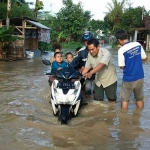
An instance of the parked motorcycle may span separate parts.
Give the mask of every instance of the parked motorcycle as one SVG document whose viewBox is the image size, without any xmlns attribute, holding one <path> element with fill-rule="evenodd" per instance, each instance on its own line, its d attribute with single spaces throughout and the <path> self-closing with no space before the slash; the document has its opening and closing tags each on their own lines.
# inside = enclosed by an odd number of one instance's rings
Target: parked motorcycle
<svg viewBox="0 0 150 150">
<path fill-rule="evenodd" d="M 82 99 L 81 92 L 81 85 L 80 80 L 82 76 L 82 74 L 78 71 L 77 71 L 72 68 L 68 67 L 57 71 L 53 73 L 46 73 L 46 75 L 48 75 L 54 78 L 54 81 L 52 82 L 51 89 L 51 103 L 54 115 L 58 116 L 58 120 L 62 121 L 61 122 L 61 124 L 67 124 L 69 119 L 70 120 L 72 117 L 76 117 L 78 114 L 78 113 Z M 43 62 L 44 64 L 49 65 L 51 64 L 47 61 Z"/>
</svg>

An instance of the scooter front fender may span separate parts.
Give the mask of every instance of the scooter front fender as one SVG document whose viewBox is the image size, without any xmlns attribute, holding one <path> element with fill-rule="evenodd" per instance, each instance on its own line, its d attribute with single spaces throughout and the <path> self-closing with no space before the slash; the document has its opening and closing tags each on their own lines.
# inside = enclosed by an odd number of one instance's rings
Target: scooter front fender
<svg viewBox="0 0 150 150">
<path fill-rule="evenodd" d="M 60 118 L 61 124 L 67 124 L 69 119 L 70 119 L 71 115 L 70 117 L 71 113 L 70 115 L 70 107 L 72 106 L 68 105 L 60 105 L 59 120 Z"/>
</svg>

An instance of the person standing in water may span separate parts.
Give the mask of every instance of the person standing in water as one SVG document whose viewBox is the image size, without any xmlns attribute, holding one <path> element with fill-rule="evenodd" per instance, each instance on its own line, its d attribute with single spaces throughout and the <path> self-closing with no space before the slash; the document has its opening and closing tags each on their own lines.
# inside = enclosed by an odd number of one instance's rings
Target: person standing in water
<svg viewBox="0 0 150 150">
<path fill-rule="evenodd" d="M 134 97 L 136 100 L 137 109 L 138 108 L 143 108 L 144 106 L 144 94 L 143 90 L 144 86 L 144 71 L 142 63 L 143 60 L 146 60 L 146 55 L 144 50 L 142 46 L 139 42 L 129 42 L 128 37 L 127 31 L 123 30 L 120 30 L 115 33 L 115 36 L 118 41 L 122 46 L 118 51 L 118 64 L 121 69 L 123 69 L 123 75 L 121 91 L 121 98 L 122 102 L 121 107 L 123 109 L 128 109 L 128 105 L 131 94 L 134 93 Z"/>
</svg>

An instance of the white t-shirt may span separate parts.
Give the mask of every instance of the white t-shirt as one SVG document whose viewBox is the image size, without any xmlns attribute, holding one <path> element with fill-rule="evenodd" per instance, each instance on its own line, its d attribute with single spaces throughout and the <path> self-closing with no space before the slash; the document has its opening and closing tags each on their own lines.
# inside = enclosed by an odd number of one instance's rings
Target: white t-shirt
<svg viewBox="0 0 150 150">
<path fill-rule="evenodd" d="M 126 44 L 121 47 L 118 51 L 118 65 L 121 66 L 119 67 L 124 66 L 123 73 L 124 73 L 123 76 L 123 81 L 129 82 L 136 81 L 136 80 L 144 78 L 144 73 L 142 63 L 142 59 L 146 58 L 146 55 L 144 50 L 140 43 L 136 42 L 127 42 Z"/>
</svg>

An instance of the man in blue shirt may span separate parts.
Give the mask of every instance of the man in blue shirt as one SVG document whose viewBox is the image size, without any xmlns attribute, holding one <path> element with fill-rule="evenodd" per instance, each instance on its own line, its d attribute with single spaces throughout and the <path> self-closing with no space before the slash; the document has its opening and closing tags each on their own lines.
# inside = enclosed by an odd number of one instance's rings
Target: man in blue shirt
<svg viewBox="0 0 150 150">
<path fill-rule="evenodd" d="M 129 42 L 127 32 L 124 30 L 120 30 L 116 32 L 115 36 L 118 41 L 122 46 L 118 51 L 118 64 L 121 69 L 123 69 L 123 78 L 121 91 L 122 109 L 128 109 L 128 103 L 132 92 L 134 93 L 134 97 L 136 100 L 136 104 L 138 108 L 143 108 L 144 106 L 144 100 L 143 102 L 144 96 L 143 88 L 144 86 L 144 72 L 142 64 L 142 60 L 146 60 L 146 55 L 144 50 L 141 44 L 137 42 Z"/>
</svg>

